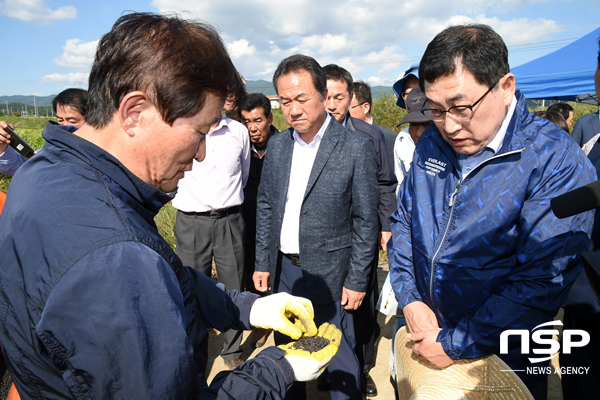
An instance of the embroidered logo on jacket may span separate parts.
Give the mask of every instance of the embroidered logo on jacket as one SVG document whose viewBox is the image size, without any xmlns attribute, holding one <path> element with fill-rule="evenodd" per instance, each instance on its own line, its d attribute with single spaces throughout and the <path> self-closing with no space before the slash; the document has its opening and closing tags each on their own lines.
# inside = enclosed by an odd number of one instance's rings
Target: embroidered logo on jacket
<svg viewBox="0 0 600 400">
<path fill-rule="evenodd" d="M 429 159 L 425 162 L 425 166 L 427 170 L 426 173 L 430 175 L 435 176 L 441 172 L 445 171 L 445 166 L 446 168 L 447 163 L 437 160 L 433 158 L 427 158 Z"/>
</svg>

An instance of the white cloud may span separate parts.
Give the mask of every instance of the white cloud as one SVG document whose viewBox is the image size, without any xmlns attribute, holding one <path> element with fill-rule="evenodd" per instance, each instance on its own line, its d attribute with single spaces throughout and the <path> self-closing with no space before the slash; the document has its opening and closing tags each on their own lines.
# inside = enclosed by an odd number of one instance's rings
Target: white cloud
<svg viewBox="0 0 600 400">
<path fill-rule="evenodd" d="M 248 44 L 250 43 L 245 39 L 241 39 L 227 44 L 227 47 L 231 57 L 235 59 L 240 58 L 244 56 L 250 56 L 256 52 L 256 47 Z"/>
<path fill-rule="evenodd" d="M 62 74 L 56 73 L 43 76 L 40 80 L 40 84 L 58 84 L 65 85 L 69 87 L 87 87 L 89 73 L 78 72 L 80 73 L 72 73 Z"/>
<path fill-rule="evenodd" d="M 397 80 L 388 78 L 383 78 L 379 76 L 372 76 L 366 79 L 367 84 L 368 83 L 372 86 L 390 86 Z"/>
<path fill-rule="evenodd" d="M 60 67 L 82 69 L 90 69 L 92 63 L 94 58 L 98 42 L 98 40 L 90 42 L 83 42 L 79 39 L 68 39 L 62 48 L 64 53 L 54 59 L 55 64 Z"/>
<path fill-rule="evenodd" d="M 0 2 L 0 15 L 4 15 L 8 17 L 17 19 L 28 22 L 48 23 L 55 20 L 76 19 L 77 17 L 77 11 L 75 7 L 70 5 L 63 7 L 59 7 L 53 10 L 47 6 L 45 0 L 4 0 Z"/>
<path fill-rule="evenodd" d="M 24 95 L 28 96 L 30 95 L 43 97 L 41 96 L 47 96 L 42 92 L 37 91 L 33 92 L 25 93 Z"/>
<path fill-rule="evenodd" d="M 504 0 L 496 3 L 485 0 L 430 0 L 426 2 L 419 0 L 381 0 L 373 1 L 355 0 L 342 3 L 332 0 L 295 0 L 273 2 L 268 0 L 229 0 L 225 2 L 191 2 L 187 0 L 155 0 L 150 4 L 162 12 L 180 12 L 186 17 L 203 19 L 214 25 L 220 30 L 241 73 L 248 79 L 271 79 L 273 71 L 282 59 L 294 53 L 301 53 L 315 57 L 321 64 L 336 63 L 346 68 L 358 79 L 375 79 L 392 80 L 411 65 L 419 60 L 427 45 L 436 34 L 451 24 L 462 22 L 475 22 L 489 24 L 503 36 L 508 46 L 550 40 L 552 34 L 561 29 L 557 22 L 542 18 L 533 19 L 508 17 L 511 12 L 544 0 Z"/>
</svg>

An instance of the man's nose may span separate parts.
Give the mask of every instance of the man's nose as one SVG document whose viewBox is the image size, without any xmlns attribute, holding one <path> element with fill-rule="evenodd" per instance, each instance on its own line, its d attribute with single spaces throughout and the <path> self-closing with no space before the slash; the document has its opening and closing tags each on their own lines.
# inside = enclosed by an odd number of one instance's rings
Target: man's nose
<svg viewBox="0 0 600 400">
<path fill-rule="evenodd" d="M 451 134 L 452 134 L 458 131 L 462 128 L 462 124 L 457 121 L 453 118 L 451 114 L 447 113 L 445 114 L 444 127 L 446 133 Z"/>
<path fill-rule="evenodd" d="M 336 106 L 334 98 L 333 97 L 328 99 L 327 98 L 326 106 L 328 110 L 333 111 L 336 109 Z"/>
</svg>

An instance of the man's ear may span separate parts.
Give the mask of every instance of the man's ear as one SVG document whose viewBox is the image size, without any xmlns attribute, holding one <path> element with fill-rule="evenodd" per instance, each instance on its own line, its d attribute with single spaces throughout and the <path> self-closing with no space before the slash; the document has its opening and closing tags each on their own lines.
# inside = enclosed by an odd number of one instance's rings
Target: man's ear
<svg viewBox="0 0 600 400">
<path fill-rule="evenodd" d="M 510 106 L 511 103 L 516 91 L 516 83 L 514 75 L 511 73 L 509 73 L 500 79 L 499 85 L 503 91 L 503 97 L 506 107 Z"/>
<path fill-rule="evenodd" d="M 370 113 L 371 105 L 367 102 L 366 102 L 362 105 L 365 107 L 365 111 L 364 113 L 370 117 Z"/>
<path fill-rule="evenodd" d="M 131 137 L 135 136 L 142 120 L 141 113 L 153 106 L 146 93 L 139 91 L 135 91 L 127 94 L 123 99 L 120 104 L 118 112 L 119 117 L 119 121 L 123 130 Z"/>
<path fill-rule="evenodd" d="M 268 124 L 269 126 L 272 125 L 273 119 L 273 115 L 274 114 L 270 113 L 267 119 Z"/>
</svg>

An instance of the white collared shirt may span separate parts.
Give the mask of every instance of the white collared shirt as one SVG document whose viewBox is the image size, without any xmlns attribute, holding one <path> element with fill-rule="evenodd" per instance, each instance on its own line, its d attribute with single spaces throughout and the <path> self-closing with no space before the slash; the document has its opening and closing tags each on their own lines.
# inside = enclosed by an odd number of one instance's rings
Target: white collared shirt
<svg viewBox="0 0 600 400">
<path fill-rule="evenodd" d="M 223 209 L 241 205 L 243 201 L 243 189 L 247 183 L 250 165 L 250 143 L 248 130 L 240 123 L 224 116 L 215 130 L 206 134 L 206 156 L 202 162 L 193 161 L 192 171 L 185 172 L 184 178 L 179 181 L 178 190 L 172 204 L 176 209 L 186 212 L 203 212 Z"/>
<path fill-rule="evenodd" d="M 324 133 L 332 117 L 327 113 L 326 119 L 311 143 L 307 144 L 300 137 L 298 133 L 294 130 L 293 134 L 294 142 L 289 183 L 280 237 L 280 251 L 287 254 L 300 254 L 299 239 L 299 224 L 301 208 L 309 179 L 316 156 Z"/>
</svg>

